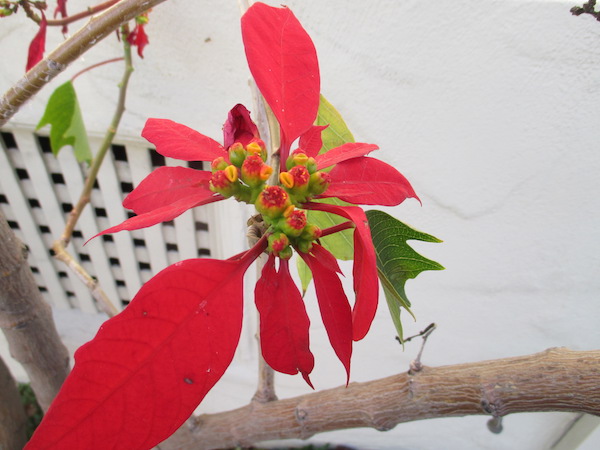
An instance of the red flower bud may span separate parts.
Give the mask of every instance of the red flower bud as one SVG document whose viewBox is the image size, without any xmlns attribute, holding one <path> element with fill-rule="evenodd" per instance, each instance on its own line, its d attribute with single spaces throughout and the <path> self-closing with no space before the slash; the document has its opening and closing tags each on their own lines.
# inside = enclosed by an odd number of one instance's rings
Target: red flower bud
<svg viewBox="0 0 600 450">
<path fill-rule="evenodd" d="M 289 236 L 297 237 L 301 235 L 304 229 L 307 224 L 307 218 L 305 213 L 301 210 L 296 209 L 292 206 L 285 210 L 283 214 L 284 218 L 280 222 L 280 229 L 284 232 Z"/>
<path fill-rule="evenodd" d="M 287 249 L 291 250 L 290 245 L 289 239 L 285 233 L 279 232 L 273 234 L 268 237 L 268 251 L 276 256 L 286 255 L 288 253 Z M 284 259 L 290 258 L 289 257 Z"/>
<path fill-rule="evenodd" d="M 253 154 L 247 156 L 242 165 L 241 170 L 241 177 L 243 182 L 252 187 L 258 186 L 265 182 L 268 179 L 272 172 L 272 168 L 264 163 L 264 162 L 259 154 Z"/>
<path fill-rule="evenodd" d="M 274 219 L 280 217 L 291 204 L 289 196 L 285 190 L 279 186 L 268 186 L 262 191 L 261 191 L 255 203 L 255 206 L 259 212 L 268 218 Z"/>
<path fill-rule="evenodd" d="M 211 177 L 210 184 L 210 189 L 214 192 L 220 193 L 222 195 L 227 198 L 233 195 L 236 191 L 239 183 L 237 181 L 237 169 L 233 166 L 229 166 L 224 170 L 220 170 L 213 172 Z M 230 169 L 231 168 L 235 169 L 235 173 L 234 175 Z"/>
</svg>

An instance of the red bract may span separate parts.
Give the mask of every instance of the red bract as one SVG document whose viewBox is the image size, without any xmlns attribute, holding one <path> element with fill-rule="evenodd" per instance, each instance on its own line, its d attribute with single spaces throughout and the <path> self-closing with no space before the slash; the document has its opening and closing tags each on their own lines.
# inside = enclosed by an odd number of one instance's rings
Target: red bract
<svg viewBox="0 0 600 450">
<path fill-rule="evenodd" d="M 103 324 L 94 339 L 75 353 L 75 366 L 27 447 L 31 449 L 149 449 L 168 437 L 179 428 L 229 366 L 238 343 L 242 320 L 242 280 L 244 272 L 257 255 L 250 254 L 236 262 L 201 259 L 187 260 L 168 267 L 146 283 L 123 312 Z"/>
<path fill-rule="evenodd" d="M 249 250 L 224 261 L 208 259 L 189 259 L 165 269 L 145 284 L 124 312 L 105 323 L 94 340 L 77 352 L 75 368 L 32 440 L 29 448 L 114 448 L 149 448 L 163 440 L 183 422 L 229 365 L 239 337 L 243 307 L 242 282 L 244 272 L 263 251 L 269 255 L 255 288 L 255 302 L 260 315 L 260 344 L 265 361 L 274 369 L 287 374 L 301 374 L 310 386 L 314 360 L 309 345 L 309 320 L 302 297 L 289 272 L 289 260 L 295 250 L 312 271 L 321 317 L 332 347 L 344 367 L 349 381 L 353 341 L 365 338 L 377 310 L 379 289 L 375 253 L 366 216 L 360 206 L 337 206 L 318 202 L 319 198 L 332 197 L 358 204 L 396 205 L 416 195 L 407 180 L 394 168 L 367 155 L 378 147 L 372 144 L 348 143 L 320 155 L 322 126 L 313 126 L 319 103 L 319 77 L 316 53 L 310 38 L 288 8 L 273 8 L 257 2 L 242 18 L 242 31 L 249 65 L 260 89 L 280 123 L 281 138 L 279 179 L 272 185 L 266 184 L 274 169 L 267 163 L 267 151 L 249 112 L 240 104 L 232 109 L 223 128 L 224 145 L 185 126 L 165 119 L 148 119 L 142 133 L 162 155 L 186 161 L 210 161 L 210 171 L 179 167 L 162 167 L 149 174 L 122 202 L 137 215 L 99 234 L 138 229 L 173 219 L 190 208 L 231 197 L 254 206 L 263 218 L 263 237 Z M 319 244 L 322 237 L 353 226 L 354 230 L 353 288 L 355 300 L 352 308 L 340 280 L 341 271 L 334 256 Z M 306 210 L 317 210 L 342 216 L 347 222 L 323 231 L 309 221 Z M 291 144 L 299 138 L 299 148 L 290 154 Z"/>
<path fill-rule="evenodd" d="M 271 108 L 280 125 L 281 135 L 281 160 L 283 164 L 287 158 L 292 143 L 305 132 L 311 128 L 316 117 L 319 105 L 320 83 L 318 60 L 313 42 L 293 13 L 287 8 L 274 8 L 261 3 L 255 3 L 242 18 L 242 36 L 250 70 L 261 93 Z"/>
<path fill-rule="evenodd" d="M 32 41 L 31 41 L 28 52 L 28 58 L 26 66 L 26 71 L 28 71 L 35 66 L 38 62 L 42 60 L 45 49 L 46 34 L 47 28 L 47 20 L 45 15 L 42 10 L 42 17 L 39 29 Z"/>
</svg>

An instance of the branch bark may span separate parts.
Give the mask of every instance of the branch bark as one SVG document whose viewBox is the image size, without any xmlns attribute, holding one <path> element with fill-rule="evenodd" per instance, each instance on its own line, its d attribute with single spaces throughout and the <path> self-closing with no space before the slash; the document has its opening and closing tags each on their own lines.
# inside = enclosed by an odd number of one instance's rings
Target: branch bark
<svg viewBox="0 0 600 450">
<path fill-rule="evenodd" d="M 1 357 L 0 359 L 0 448 L 13 449 L 19 449 L 23 448 L 27 440 L 27 419 L 16 383 L 10 372 Z"/>
<path fill-rule="evenodd" d="M 45 58 L 29 71 L 12 87 L 8 90 L 0 100 L 0 127 L 4 125 L 19 109 L 25 102 L 31 98 L 75 60 L 96 44 L 114 31 L 121 25 L 166 0 L 123 0 L 92 19 L 71 37 L 65 41 Z"/>
<path fill-rule="evenodd" d="M 20 242 L 9 227 L 0 211 L 0 326 L 6 337 L 12 356 L 21 363 L 30 378 L 31 386 L 43 411 L 47 410 L 69 372 L 69 354 L 60 339 L 54 323 L 50 306 L 43 300 L 27 263 L 25 246 Z"/>
<path fill-rule="evenodd" d="M 305 439 L 322 432 L 361 427 L 371 427 L 381 431 L 389 430 L 399 423 L 432 418 L 472 415 L 490 415 L 498 418 L 511 413 L 551 411 L 582 412 L 600 416 L 600 351 L 572 351 L 561 347 L 526 356 L 433 368 L 425 366 L 419 371 L 412 374 L 404 373 L 378 380 L 362 383 L 351 383 L 347 388 L 342 387 L 262 404 L 254 403 L 232 411 L 197 417 L 186 442 L 179 442 L 178 449 L 202 449 L 244 446 L 267 440 L 297 438 Z"/>
</svg>

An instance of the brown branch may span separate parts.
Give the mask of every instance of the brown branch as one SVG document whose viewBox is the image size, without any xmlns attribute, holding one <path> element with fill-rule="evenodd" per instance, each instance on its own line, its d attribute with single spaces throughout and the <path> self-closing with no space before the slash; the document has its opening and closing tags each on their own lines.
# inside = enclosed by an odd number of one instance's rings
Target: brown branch
<svg viewBox="0 0 600 450">
<path fill-rule="evenodd" d="M 178 449 L 202 449 L 244 446 L 267 440 L 297 438 L 306 439 L 320 432 L 362 427 L 370 427 L 382 431 L 390 430 L 399 423 L 432 418 L 474 415 L 490 415 L 497 418 L 513 413 L 553 411 L 578 412 L 600 415 L 600 351 L 572 351 L 561 347 L 526 356 L 433 368 L 425 366 L 413 375 L 405 373 L 374 381 L 358 383 L 288 399 L 261 404 L 254 403 L 228 412 L 200 416 L 194 419 L 195 423 L 185 442 L 178 441 Z"/>
<path fill-rule="evenodd" d="M 69 65 L 97 43 L 113 32 L 122 24 L 130 20 L 166 0 L 122 0 L 99 15 L 91 18 L 84 26 L 71 37 L 65 41 L 29 71 L 12 87 L 8 90 L 0 100 L 0 127 L 4 125 L 19 109 L 26 101 L 30 99 Z"/>
<path fill-rule="evenodd" d="M 16 383 L 4 361 L 0 357 L 0 440 L 1 448 L 12 449 L 22 449 L 27 441 L 27 418 L 25 412 Z"/>
<path fill-rule="evenodd" d="M 23 367 L 28 375 L 33 389 L 42 408 L 46 410 L 60 388 L 69 371 L 69 354 L 60 339 L 54 323 L 50 306 L 42 298 L 26 260 L 26 251 L 24 246 L 17 238 L 9 227 L 3 215 L 0 212 L 0 326 L 8 342 L 11 354 Z"/>
</svg>

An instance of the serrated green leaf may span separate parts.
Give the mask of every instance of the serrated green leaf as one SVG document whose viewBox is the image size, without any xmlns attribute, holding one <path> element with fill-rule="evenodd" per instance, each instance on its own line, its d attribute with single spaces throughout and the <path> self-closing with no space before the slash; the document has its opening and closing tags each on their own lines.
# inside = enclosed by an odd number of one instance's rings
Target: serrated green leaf
<svg viewBox="0 0 600 450">
<path fill-rule="evenodd" d="M 65 146 L 72 146 L 76 157 L 79 162 L 91 162 L 92 156 L 87 135 L 75 90 L 71 81 L 68 81 L 56 89 L 51 96 L 46 107 L 44 114 L 37 127 L 38 130 L 44 126 L 49 124 L 51 126 L 50 133 L 50 143 L 53 154 L 57 155 L 60 150 Z"/>
<path fill-rule="evenodd" d="M 407 244 L 406 240 L 418 240 L 426 242 L 438 243 L 442 241 L 433 236 L 414 229 L 382 211 L 372 210 L 366 212 L 377 257 L 378 274 L 384 291 L 390 312 L 400 340 L 403 338 L 400 312 L 402 307 L 415 317 L 410 308 L 411 304 L 405 293 L 405 284 L 408 279 L 414 278 L 423 271 L 430 270 L 444 270 L 443 266 L 436 262 L 424 257 L 416 252 Z"/>
</svg>

